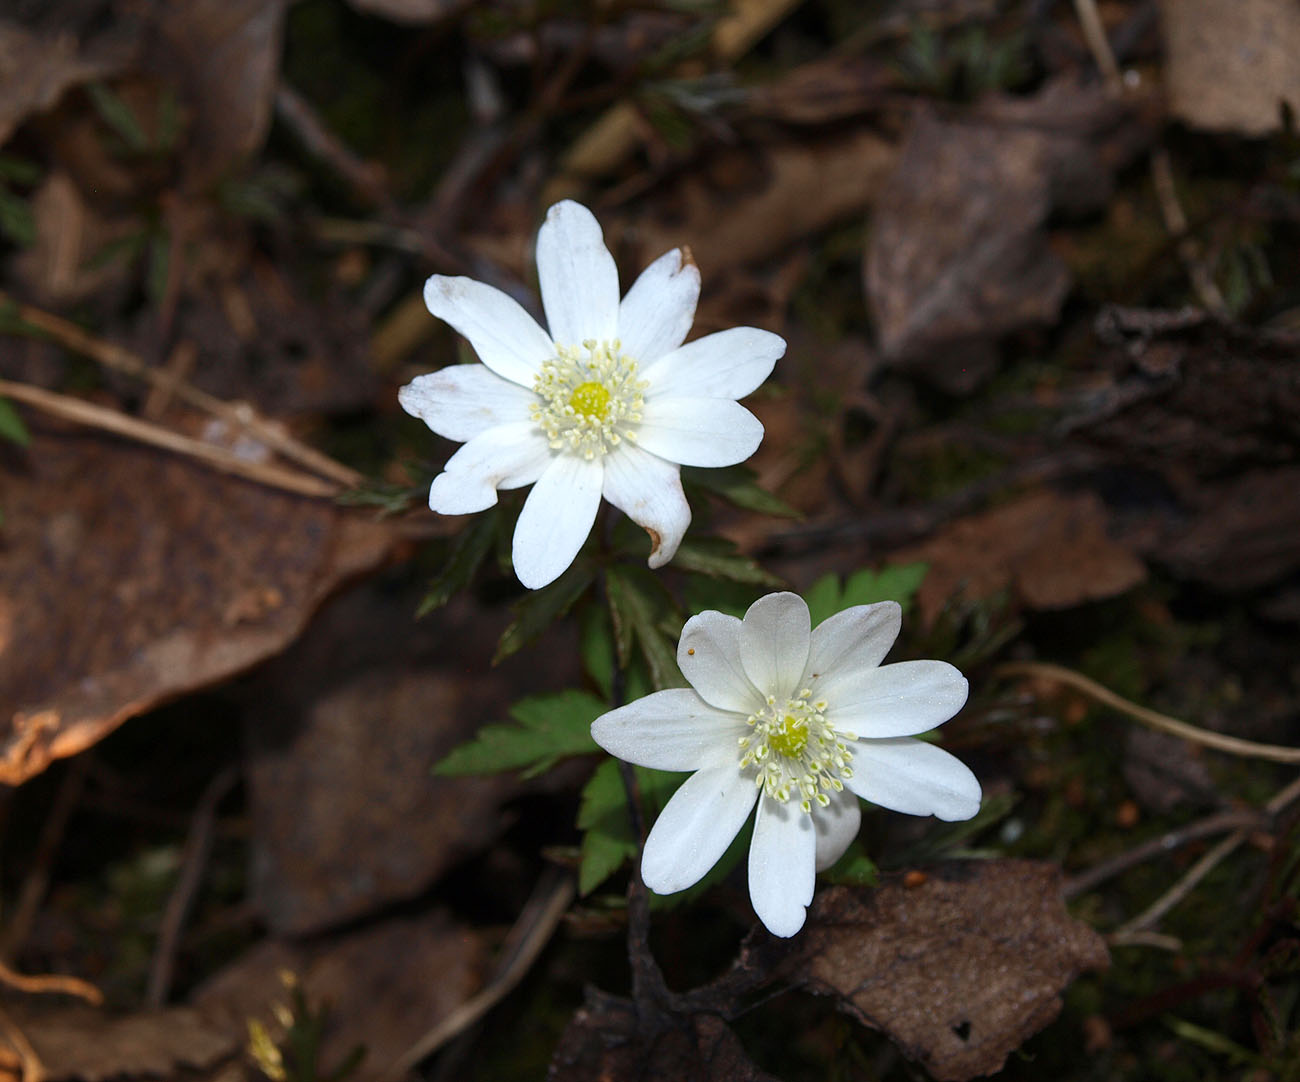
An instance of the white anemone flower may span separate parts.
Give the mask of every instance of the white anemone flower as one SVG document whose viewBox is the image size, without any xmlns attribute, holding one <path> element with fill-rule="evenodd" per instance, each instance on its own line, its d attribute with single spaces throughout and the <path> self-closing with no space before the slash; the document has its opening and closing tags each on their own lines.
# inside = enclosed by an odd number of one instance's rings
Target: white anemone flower
<svg viewBox="0 0 1300 1082">
<path fill-rule="evenodd" d="M 891 601 L 845 609 L 811 630 L 808 606 L 798 595 L 782 591 L 756 601 L 741 620 L 715 611 L 702 612 L 686 622 L 679 644 L 678 663 L 691 688 L 660 691 L 599 717 L 592 725 L 593 739 L 611 754 L 638 765 L 668 771 L 693 771 L 665 806 L 646 840 L 642 862 L 643 882 L 664 895 L 692 886 L 718 861 L 757 805 L 748 863 L 749 891 L 757 916 L 772 934 L 789 938 L 802 928 L 817 872 L 838 861 L 859 831 L 861 798 L 894 811 L 955 821 L 974 817 L 980 806 L 982 788 L 972 772 L 952 754 L 915 737 L 952 717 L 967 700 L 968 682 L 952 665 L 932 659 L 879 665 L 901 630 L 901 606 Z"/>
<path fill-rule="evenodd" d="M 674 249 L 650 264 L 620 301 L 617 270 L 593 213 L 572 200 L 551 206 L 535 245 L 546 331 L 516 301 L 492 286 L 464 277 L 431 276 L 423 292 L 428 309 L 468 339 L 483 364 L 455 365 L 417 378 L 398 393 L 402 407 L 442 436 L 463 443 L 431 485 L 430 508 L 442 514 L 473 514 L 497 503 L 497 490 L 533 485 L 517 522 L 512 557 L 519 580 L 536 589 L 556 579 L 571 563 L 591 530 L 602 496 L 651 534 L 650 567 L 665 565 L 675 553 L 692 516 L 680 483 L 680 465 L 719 467 L 742 462 L 756 450 L 763 436 L 763 425 L 737 401 L 765 381 L 786 345 L 779 336 L 754 328 L 732 328 L 683 344 L 693 322 L 701 278 L 688 250 Z"/>
</svg>

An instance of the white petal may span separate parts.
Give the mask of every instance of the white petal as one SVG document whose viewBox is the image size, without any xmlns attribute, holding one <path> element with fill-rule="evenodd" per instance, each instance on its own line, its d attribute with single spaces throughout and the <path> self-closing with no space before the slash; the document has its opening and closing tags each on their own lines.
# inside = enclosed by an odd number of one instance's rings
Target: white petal
<svg viewBox="0 0 1300 1082">
<path fill-rule="evenodd" d="M 619 289 L 616 264 L 604 244 L 600 225 L 587 207 L 568 200 L 552 205 L 538 234 L 536 250 L 540 290 L 551 337 L 558 345 L 577 346 L 587 339 L 611 341 L 618 337 Z"/>
<path fill-rule="evenodd" d="M 619 308 L 618 333 L 623 353 L 637 360 L 644 365 L 676 349 L 684 340 L 692 325 L 700 289 L 700 272 L 687 251 L 675 249 L 662 256 L 646 268 L 629 290 Z"/>
<path fill-rule="evenodd" d="M 513 564 L 520 583 L 533 590 L 550 583 L 568 568 L 589 534 L 599 506 L 604 466 L 600 459 L 589 461 L 575 455 L 562 454 L 554 457 L 529 494 L 517 522 L 513 540 Z"/>
<path fill-rule="evenodd" d="M 503 378 L 530 389 L 541 364 L 555 355 L 555 347 L 550 337 L 516 301 L 495 287 L 464 277 L 433 276 L 427 280 L 424 289 L 424 300 L 431 313 L 449 324 L 469 341 L 484 364 Z"/>
<path fill-rule="evenodd" d="M 464 443 L 494 426 L 529 420 L 529 404 L 538 400 L 534 393 L 498 376 L 482 364 L 454 365 L 419 377 L 398 391 L 399 402 L 406 412 L 422 420 L 438 435 Z"/>
<path fill-rule="evenodd" d="M 829 701 L 826 716 L 836 727 L 869 739 L 909 736 L 931 730 L 954 716 L 965 703 L 968 693 L 967 681 L 956 668 L 945 662 L 934 660 L 916 660 L 861 670 L 836 672 L 832 691 L 823 684 L 817 690 Z"/>
<path fill-rule="evenodd" d="M 760 710 L 764 704 L 762 697 L 746 676 L 740 654 L 741 621 L 735 617 L 707 609 L 686 621 L 679 642 L 677 658 L 682 674 L 703 699 L 715 707 L 747 716 Z"/>
<path fill-rule="evenodd" d="M 751 901 L 760 920 L 773 935 L 790 938 L 804 925 L 807 905 L 811 903 L 815 886 L 815 862 L 816 840 L 811 818 L 791 802 L 783 803 L 764 796 L 760 801 L 749 856 L 748 872 Z"/>
<path fill-rule="evenodd" d="M 496 491 L 531 484 L 539 478 L 550 463 L 551 455 L 546 439 L 530 421 L 491 428 L 470 440 L 449 459 L 442 474 L 435 478 L 430 491 L 430 508 L 440 514 L 469 514 L 484 510 L 497 502 Z"/>
<path fill-rule="evenodd" d="M 728 399 L 681 397 L 649 397 L 643 408 L 643 420 L 637 430 L 636 439 L 641 447 L 669 461 L 684 465 L 717 467 L 737 464 L 752 455 L 761 442 L 765 430 L 757 418 L 744 407 Z"/>
<path fill-rule="evenodd" d="M 810 617 L 808 607 L 801 597 L 791 592 L 779 592 L 760 598 L 747 611 L 740 630 L 740 657 L 746 674 L 759 693 L 783 699 L 796 694 L 809 657 L 810 639 Z"/>
<path fill-rule="evenodd" d="M 934 815 L 946 821 L 968 820 L 978 812 L 982 795 L 980 785 L 974 774 L 960 760 L 937 746 L 909 737 L 883 740 L 861 740 L 851 744 L 853 776 L 845 781 L 845 786 L 864 799 L 894 811 L 916 815 Z"/>
<path fill-rule="evenodd" d="M 816 870 L 820 872 L 830 867 L 838 861 L 858 834 L 861 817 L 861 806 L 857 796 L 848 790 L 837 794 L 830 794 L 830 804 L 824 808 L 814 804 L 812 813 L 816 835 Z"/>
<path fill-rule="evenodd" d="M 738 740 L 748 729 L 742 716 L 712 708 L 691 689 L 670 689 L 651 694 L 599 717 L 592 723 L 591 732 L 596 743 L 616 757 L 641 766 L 668 771 L 693 771 L 702 768 L 739 763 Z"/>
<path fill-rule="evenodd" d="M 679 467 L 628 443 L 624 443 L 605 456 L 603 494 L 606 500 L 651 534 L 650 568 L 657 568 L 668 562 L 675 553 L 691 520 L 691 512 L 681 486 Z"/>
<path fill-rule="evenodd" d="M 732 765 L 702 769 L 686 780 L 669 801 L 647 837 L 642 862 L 642 877 L 648 887 L 660 894 L 674 893 L 693 885 L 718 861 L 739 831 L 754 805 L 758 791 L 751 780 Z"/>
<path fill-rule="evenodd" d="M 711 398 L 739 399 L 751 393 L 769 377 L 776 361 L 785 353 L 786 343 L 780 336 L 755 328 L 738 327 L 711 334 L 687 344 L 663 356 L 644 370 L 642 376 L 655 392 L 683 396 Z"/>
<path fill-rule="evenodd" d="M 856 679 L 864 673 L 878 667 L 898 636 L 901 626 L 901 607 L 895 601 L 883 601 L 875 604 L 851 607 L 826 619 L 812 631 L 811 649 L 804 681 L 806 685 L 814 687 L 817 693 L 833 702 L 837 700 L 836 691 L 842 681 Z"/>
</svg>

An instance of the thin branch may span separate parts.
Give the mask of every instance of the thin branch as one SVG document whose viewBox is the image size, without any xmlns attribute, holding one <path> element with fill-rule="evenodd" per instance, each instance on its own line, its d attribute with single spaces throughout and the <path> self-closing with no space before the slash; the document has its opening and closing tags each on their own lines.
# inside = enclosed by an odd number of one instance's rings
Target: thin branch
<svg viewBox="0 0 1300 1082">
<path fill-rule="evenodd" d="M 23 1031 L 1 1007 L 0 1010 L 0 1028 L 18 1056 L 21 1066 L 21 1082 L 44 1082 L 47 1076 L 45 1068 L 38 1055 Z"/>
<path fill-rule="evenodd" d="M 261 417 L 247 403 L 231 404 L 176 378 L 173 373 L 157 370 L 132 352 L 113 343 L 94 337 L 76 325 L 42 309 L 17 301 L 0 290 L 0 308 L 61 346 L 108 368 L 140 379 L 227 423 L 237 430 L 246 431 L 260 442 L 305 467 L 346 487 L 356 487 L 364 481 L 364 476 L 298 440 L 278 426 Z"/>
<path fill-rule="evenodd" d="M 567 873 L 554 870 L 542 878 L 503 945 L 501 962 L 498 971 L 484 989 L 454 1010 L 403 1054 L 389 1069 L 383 1077 L 391 1082 L 396 1082 L 415 1069 L 420 1062 L 480 1019 L 518 985 L 550 939 L 575 896 L 573 880 Z"/>
<path fill-rule="evenodd" d="M 76 997 L 96 1006 L 102 1004 L 103 996 L 98 988 L 86 981 L 69 975 L 53 974 L 35 976 L 17 973 L 4 963 L 0 963 L 0 982 L 21 991 L 36 994 L 64 994 Z"/>
<path fill-rule="evenodd" d="M 177 950 L 184 924 L 200 884 L 211 851 L 217 807 L 240 779 L 237 767 L 229 766 L 218 774 L 206 787 L 195 810 L 183 850 L 180 875 L 166 905 L 150 970 L 145 1001 L 148 1007 L 161 1008 L 166 1002 L 172 981 Z"/>
<path fill-rule="evenodd" d="M 31 385 L 0 379 L 0 394 L 35 407 L 51 415 L 92 427 L 193 458 L 224 472 L 300 495 L 327 499 L 336 497 L 340 490 L 339 485 L 280 467 L 246 460 L 220 447 L 178 434 L 170 430 L 76 398 L 48 391 Z"/>
<path fill-rule="evenodd" d="M 1300 748 L 1259 743 L 1206 730 L 1131 702 L 1080 673 L 1054 664 L 1039 662 L 1014 662 L 998 666 L 994 671 L 994 677 L 1023 677 L 1048 680 L 1069 686 L 1102 704 L 1118 711 L 1150 727 L 1228 754 L 1288 764 L 1300 764 Z"/>
</svg>

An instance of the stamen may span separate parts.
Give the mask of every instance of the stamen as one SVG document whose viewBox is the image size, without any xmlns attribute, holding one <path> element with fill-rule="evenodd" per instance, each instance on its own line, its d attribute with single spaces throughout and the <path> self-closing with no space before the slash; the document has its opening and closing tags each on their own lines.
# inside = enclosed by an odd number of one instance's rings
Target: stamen
<svg viewBox="0 0 1300 1082">
<path fill-rule="evenodd" d="M 586 340 L 581 347 L 557 346 L 557 356 L 543 364 L 534 382 L 534 390 L 541 400 L 530 407 L 532 419 L 545 431 L 551 448 L 578 454 L 589 460 L 605 454 L 624 440 L 636 442 L 636 426 L 641 420 L 647 382 L 636 379 L 637 361 L 622 354 L 618 339 L 611 342 Z"/>
<path fill-rule="evenodd" d="M 765 708 L 745 720 L 752 732 L 739 738 L 740 768 L 755 768 L 754 783 L 773 799 L 785 803 L 795 793 L 801 811 L 811 814 L 814 802 L 818 807 L 827 807 L 831 799 L 827 792 L 841 793 L 844 788 L 842 779 L 853 775 L 848 765 L 853 756 L 844 741 L 856 739 L 853 734 L 837 732 L 825 716 L 826 701 L 809 702 L 811 691 L 802 688 L 795 697 L 779 702 L 774 695 L 767 695 Z"/>
</svg>

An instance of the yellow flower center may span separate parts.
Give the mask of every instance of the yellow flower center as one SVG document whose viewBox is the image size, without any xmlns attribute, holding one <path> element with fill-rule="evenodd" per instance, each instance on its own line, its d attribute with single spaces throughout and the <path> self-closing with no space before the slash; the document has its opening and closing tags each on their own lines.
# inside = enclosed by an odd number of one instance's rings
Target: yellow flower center
<svg viewBox="0 0 1300 1082">
<path fill-rule="evenodd" d="M 838 732 L 825 716 L 827 704 L 824 700 L 810 701 L 812 692 L 803 688 L 797 695 L 782 702 L 770 694 L 763 709 L 746 719 L 751 732 L 739 739 L 740 768 L 754 768 L 754 785 L 763 789 L 768 797 L 784 803 L 797 796 L 801 810 L 810 814 L 813 803 L 825 808 L 830 803 L 830 794 L 843 791 L 843 780 L 852 777 L 851 761 L 853 756 L 846 743 L 857 738 L 854 733 Z"/>
<path fill-rule="evenodd" d="M 552 449 L 578 454 L 588 460 L 604 455 L 625 440 L 635 442 L 637 425 L 641 420 L 647 383 L 636 376 L 638 362 L 622 353 L 620 342 L 587 340 L 579 347 L 557 345 L 556 357 L 542 364 L 533 386 L 539 400 L 530 407 L 533 421 L 543 429 Z"/>
</svg>

